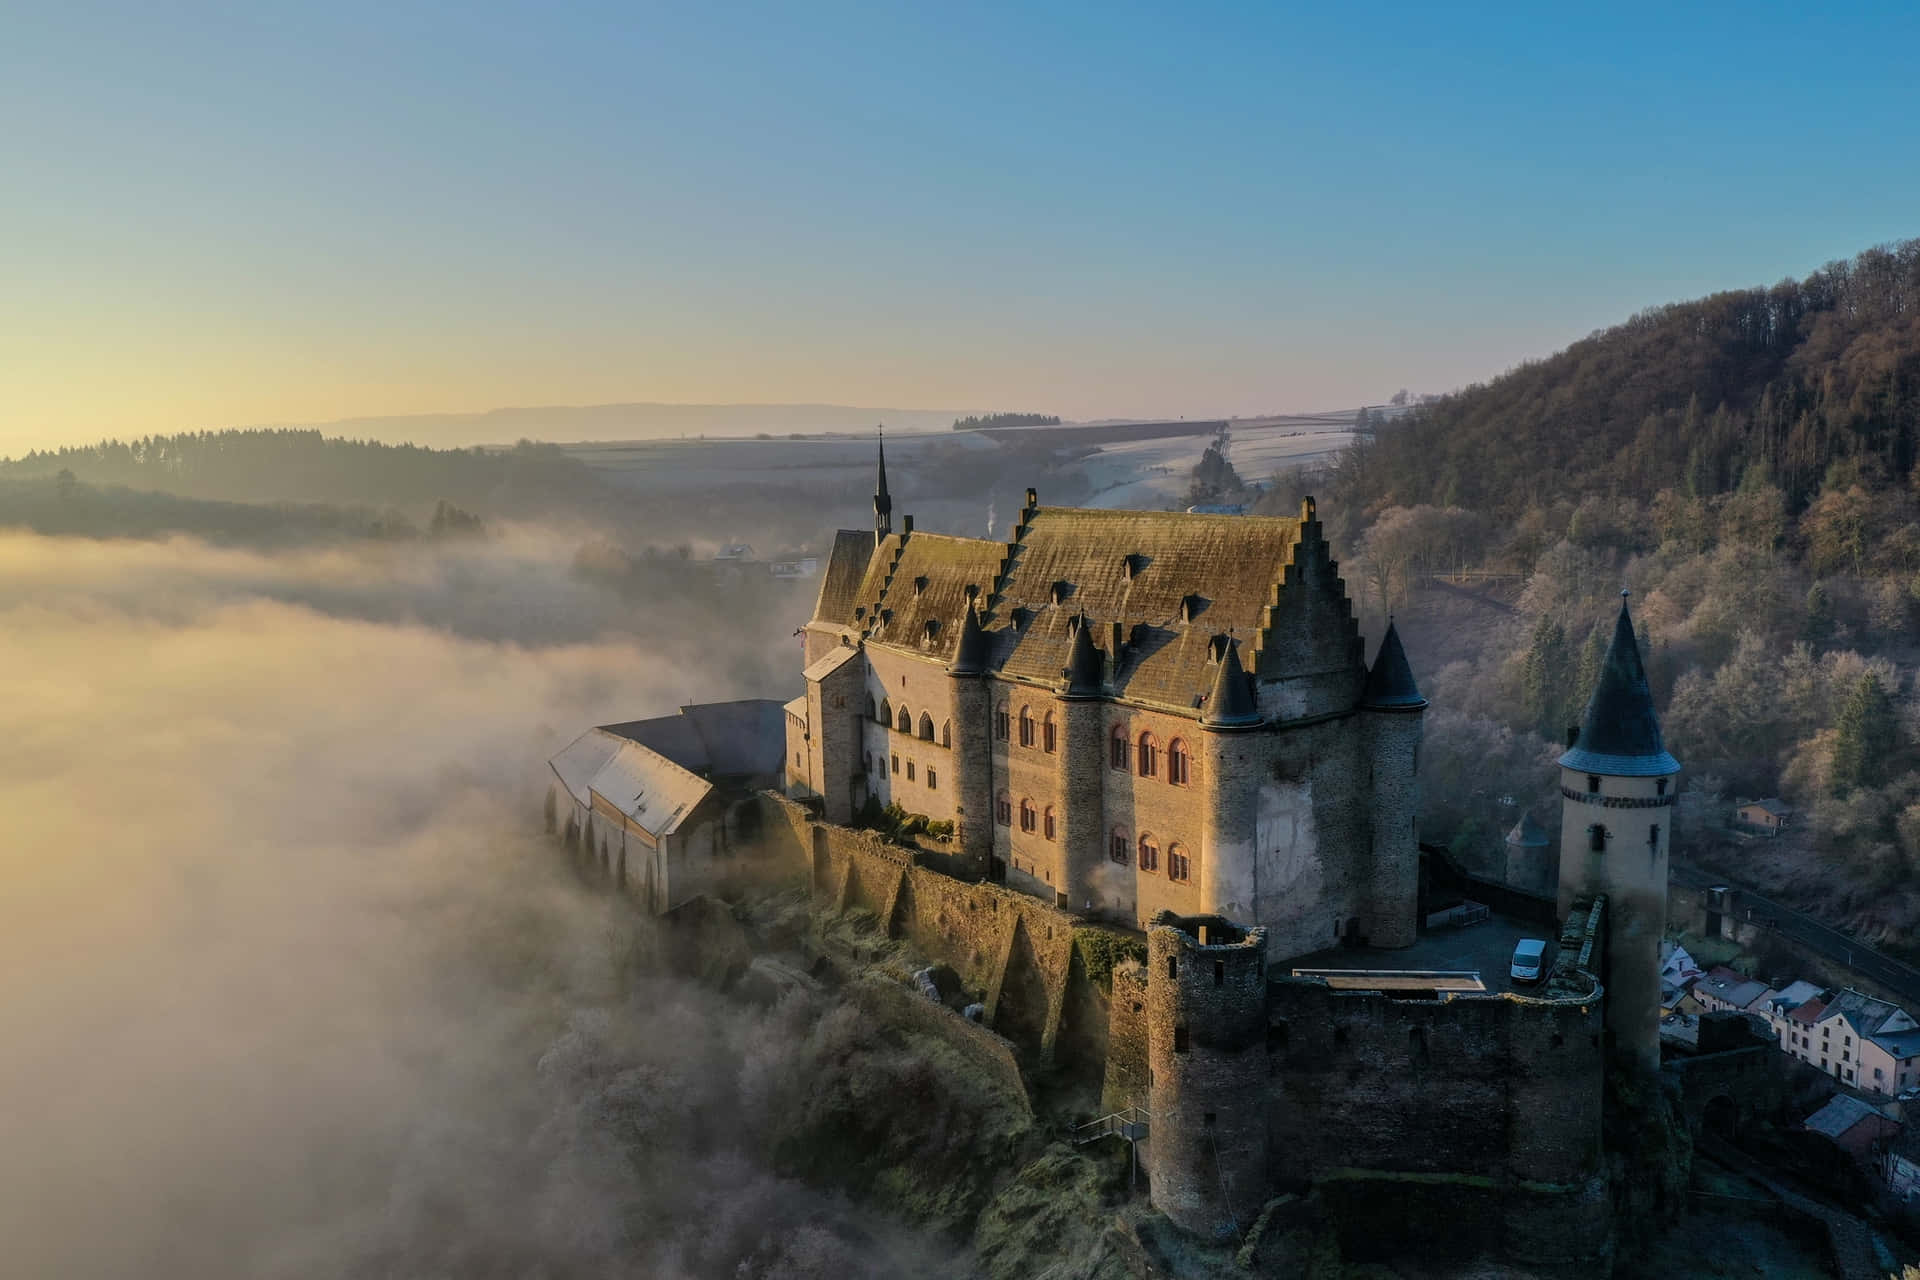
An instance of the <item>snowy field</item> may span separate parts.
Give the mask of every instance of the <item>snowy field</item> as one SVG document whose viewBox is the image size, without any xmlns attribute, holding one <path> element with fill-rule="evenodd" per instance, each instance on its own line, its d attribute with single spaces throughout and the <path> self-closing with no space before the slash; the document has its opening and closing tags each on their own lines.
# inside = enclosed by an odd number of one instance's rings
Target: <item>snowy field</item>
<svg viewBox="0 0 1920 1280">
<path fill-rule="evenodd" d="M 1110 509 L 1154 509 L 1181 502 L 1187 494 L 1191 473 L 1209 442 L 1205 437 L 1193 436 L 1117 443 L 1107 446 L 1084 463 L 1096 492 L 1088 505 Z M 1280 471 L 1326 463 L 1350 441 L 1351 430 L 1322 427 L 1279 426 L 1234 426 L 1228 458 L 1247 482 L 1265 481 Z"/>
</svg>

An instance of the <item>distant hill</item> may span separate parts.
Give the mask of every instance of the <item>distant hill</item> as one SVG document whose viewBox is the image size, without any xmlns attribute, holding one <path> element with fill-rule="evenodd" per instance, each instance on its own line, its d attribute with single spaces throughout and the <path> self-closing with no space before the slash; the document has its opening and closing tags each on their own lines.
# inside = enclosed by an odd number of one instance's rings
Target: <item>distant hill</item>
<svg viewBox="0 0 1920 1280">
<path fill-rule="evenodd" d="M 1806 278 L 1654 308 L 1493 380 L 1417 406 L 1356 450 L 1345 476 L 1345 498 L 1363 508 L 1432 503 L 1510 515 L 1563 498 L 1612 493 L 1645 501 L 1664 488 L 1706 498 L 1760 478 L 1779 486 L 1795 509 L 1813 498 L 1835 462 L 1849 462 L 1848 475 L 1886 482 L 1904 482 L 1920 454 L 1920 240 L 1911 240 L 1830 264 Z"/>
<path fill-rule="evenodd" d="M 441 447 L 510 444 L 521 439 L 562 442 L 659 439 L 683 436 L 736 436 L 871 429 L 876 423 L 906 431 L 946 430 L 967 411 L 946 409 L 909 409 L 812 404 L 680 404 L 639 402 L 603 405 L 505 408 L 482 412 L 352 418 L 317 424 L 326 434 Z"/>
</svg>

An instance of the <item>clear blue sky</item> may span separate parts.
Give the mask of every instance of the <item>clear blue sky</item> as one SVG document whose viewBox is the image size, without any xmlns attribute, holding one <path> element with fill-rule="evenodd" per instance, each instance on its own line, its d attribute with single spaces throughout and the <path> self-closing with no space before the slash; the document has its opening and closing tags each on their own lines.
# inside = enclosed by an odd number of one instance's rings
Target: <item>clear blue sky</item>
<svg viewBox="0 0 1920 1280">
<path fill-rule="evenodd" d="M 746 400 L 1043 409 L 1078 416 L 1327 408 L 1478 380 L 1654 303 L 1782 278 L 1876 243 L 1920 234 L 1920 6 L 1678 6 L 1198 5 L 768 4 L 398 5 L 335 1 L 322 5 L 19 5 L 0 27 L 0 452 L 116 432 L 540 403 Z"/>
</svg>

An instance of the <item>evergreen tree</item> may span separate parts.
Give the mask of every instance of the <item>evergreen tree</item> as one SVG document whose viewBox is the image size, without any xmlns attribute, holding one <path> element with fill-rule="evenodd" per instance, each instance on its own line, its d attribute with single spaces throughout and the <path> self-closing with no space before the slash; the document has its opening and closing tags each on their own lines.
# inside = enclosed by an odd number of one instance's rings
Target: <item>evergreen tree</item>
<svg viewBox="0 0 1920 1280">
<path fill-rule="evenodd" d="M 1570 710 L 1566 684 L 1570 656 L 1563 628 L 1549 617 L 1544 616 L 1536 623 L 1523 669 L 1523 697 L 1526 710 L 1536 729 L 1550 741 L 1559 741 L 1568 726 L 1567 719 Z"/>
<path fill-rule="evenodd" d="M 1825 647 L 1831 640 L 1834 628 L 1834 620 L 1832 604 L 1826 588 L 1816 581 L 1809 589 L 1806 596 L 1802 626 L 1802 639 L 1817 651 Z"/>
<path fill-rule="evenodd" d="M 1595 626 L 1589 630 L 1586 641 L 1582 647 L 1575 679 L 1572 686 L 1573 690 L 1590 692 L 1596 685 L 1605 656 L 1608 639 L 1607 629 L 1601 626 Z"/>
<path fill-rule="evenodd" d="M 1898 744 L 1898 726 L 1892 702 L 1875 674 L 1870 672 L 1863 676 L 1841 707 L 1835 726 L 1836 738 L 1833 752 L 1831 784 L 1835 795 L 1843 795 L 1859 787 L 1876 786 L 1885 780 Z"/>
</svg>

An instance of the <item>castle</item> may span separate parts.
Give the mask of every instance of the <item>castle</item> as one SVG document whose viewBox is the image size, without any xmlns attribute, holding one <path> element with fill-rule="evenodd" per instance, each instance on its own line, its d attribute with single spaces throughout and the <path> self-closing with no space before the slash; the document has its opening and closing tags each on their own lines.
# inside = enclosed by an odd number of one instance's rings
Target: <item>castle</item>
<svg viewBox="0 0 1920 1280">
<path fill-rule="evenodd" d="M 1412 942 L 1416 930 L 1418 757 L 1424 702 L 1391 626 L 1371 669 L 1311 499 L 1297 519 L 1043 508 L 1032 490 L 1006 543 L 894 528 L 882 456 L 873 533 L 842 530 L 835 539 L 813 618 L 806 624 L 806 694 L 788 705 L 788 791 L 817 800 L 827 822 L 848 824 L 869 800 L 954 825 L 961 867 L 1092 917 L 1143 928 L 1159 911 L 1219 915 L 1265 929 L 1277 953 L 1303 954 L 1346 940 L 1390 947 Z"/>
<path fill-rule="evenodd" d="M 1211 1238 L 1241 1235 L 1279 1192 L 1308 1189 L 1353 1227 L 1354 1246 L 1484 1249 L 1583 1272 L 1610 1256 L 1613 1207 L 1601 1130 L 1606 1067 L 1658 1068 L 1658 963 L 1677 763 L 1664 748 L 1626 603 L 1585 717 L 1561 758 L 1562 823 L 1557 867 L 1543 833 L 1520 833 L 1509 852 L 1509 884 L 1481 885 L 1517 919 L 1454 930 L 1417 829 L 1421 726 L 1426 705 L 1391 622 L 1369 666 L 1339 571 L 1309 499 L 1296 519 L 1043 508 L 1032 490 L 1006 543 L 894 529 L 882 458 L 873 530 L 837 534 L 804 642 L 805 693 L 785 706 L 782 792 L 712 794 L 684 811 L 713 825 L 665 898 L 649 880 L 646 901 L 661 911 L 712 879 L 716 851 L 750 847 L 804 873 L 824 905 L 863 908 L 979 992 L 985 1030 L 952 1015 L 949 1031 L 1017 1088 L 1026 1063 L 1054 1061 L 1094 1074 L 1113 1132 L 1138 1141 L 1153 1204 L 1182 1228 Z M 1508 980 L 1513 928 L 1558 942 L 1543 982 L 1523 991 Z M 1097 930 L 1136 942 L 1141 958 L 1094 982 L 1075 940 Z M 939 839 L 894 845 L 857 825 L 888 805 L 938 824 Z M 590 782 L 575 787 L 568 824 L 628 820 Z M 637 891 L 603 838 L 594 860 L 602 874 Z M 1477 944 L 1472 964 L 1433 962 Z M 595 760 L 608 745 L 570 747 Z"/>
</svg>

